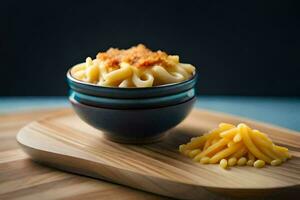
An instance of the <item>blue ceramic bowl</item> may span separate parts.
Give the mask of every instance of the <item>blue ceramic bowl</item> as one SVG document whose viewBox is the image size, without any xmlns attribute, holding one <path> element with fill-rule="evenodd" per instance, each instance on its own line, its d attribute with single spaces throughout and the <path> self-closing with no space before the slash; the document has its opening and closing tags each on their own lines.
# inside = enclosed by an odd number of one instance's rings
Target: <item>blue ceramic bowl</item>
<svg viewBox="0 0 300 200">
<path fill-rule="evenodd" d="M 138 99 L 123 99 L 111 98 L 95 96 L 88 95 L 76 92 L 72 90 L 70 92 L 70 96 L 80 103 L 86 104 L 87 105 L 105 108 L 122 109 L 126 109 L 149 108 L 154 108 L 167 106 L 182 103 L 194 97 L 195 95 L 195 89 L 194 88 L 175 94 L 166 96 Z"/>
<path fill-rule="evenodd" d="M 191 99 L 181 103 L 173 105 L 155 108 L 126 109 L 116 109 L 91 106 L 76 101 L 72 95 L 69 99 L 75 111 L 82 120 L 97 129 L 103 131 L 105 137 L 113 141 L 124 143 L 148 143 L 156 141 L 162 138 L 166 134 L 168 130 L 174 127 L 182 121 L 191 111 L 196 98 L 194 97 Z"/>
<path fill-rule="evenodd" d="M 165 96 L 176 94 L 192 89 L 195 85 L 197 78 L 197 72 L 188 80 L 178 83 L 171 84 L 167 84 L 159 86 L 143 88 L 128 88 L 106 87 L 100 86 L 93 84 L 84 82 L 76 79 L 71 76 L 70 69 L 67 73 L 67 78 L 68 84 L 72 90 L 79 93 L 94 96 L 106 97 L 111 98 L 128 98 L 132 99 L 137 98 L 145 98 Z"/>
</svg>

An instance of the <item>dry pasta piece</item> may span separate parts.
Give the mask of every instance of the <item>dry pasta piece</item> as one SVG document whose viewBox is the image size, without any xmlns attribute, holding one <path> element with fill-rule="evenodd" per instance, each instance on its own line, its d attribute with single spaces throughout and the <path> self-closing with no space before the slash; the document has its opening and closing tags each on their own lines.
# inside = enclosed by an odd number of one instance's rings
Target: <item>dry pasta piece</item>
<svg viewBox="0 0 300 200">
<path fill-rule="evenodd" d="M 256 133 L 254 134 L 257 135 L 257 136 L 262 138 L 262 139 L 270 144 L 273 144 L 271 140 L 269 139 L 271 138 L 267 138 L 269 137 L 265 134 L 255 129 L 250 132 Z"/>
<path fill-rule="evenodd" d="M 236 165 L 237 162 L 237 158 L 233 157 L 231 157 L 230 159 L 229 157 L 228 164 L 229 166 L 233 166 Z"/>
<path fill-rule="evenodd" d="M 195 156 L 201 152 L 201 150 L 199 149 L 193 149 L 195 150 L 191 150 L 188 154 L 188 155 L 190 158 L 194 158 Z"/>
<path fill-rule="evenodd" d="M 223 167 L 221 168 L 226 169 L 228 164 L 228 161 L 226 159 L 222 159 L 220 162 L 220 167 Z"/>
<path fill-rule="evenodd" d="M 222 131 L 230 129 L 232 126 L 228 125 L 230 124 L 225 124 L 220 125 L 220 127 L 216 129 L 215 129 L 208 133 L 203 135 L 195 138 L 195 137 L 191 139 L 189 143 L 188 142 L 184 148 L 187 149 L 203 148 L 208 140 L 219 134 Z"/>
<path fill-rule="evenodd" d="M 267 148 L 267 147 L 262 146 L 258 148 L 264 153 L 264 154 L 268 156 L 272 159 L 282 159 L 280 157 L 282 156 L 275 155 L 277 154 L 273 152 L 272 149 Z"/>
<path fill-rule="evenodd" d="M 207 149 L 207 147 L 211 145 L 213 139 L 219 134 L 220 130 L 218 127 L 217 129 L 215 129 L 210 132 L 209 131 L 209 135 L 204 145 L 203 149 Z"/>
<path fill-rule="evenodd" d="M 238 159 L 245 155 L 245 153 L 246 155 L 248 151 L 246 147 L 244 146 L 242 146 L 239 150 L 232 155 L 230 156 L 233 157 L 234 157 Z"/>
<path fill-rule="evenodd" d="M 229 156 L 238 150 L 243 144 L 241 143 L 236 143 L 236 144 L 221 151 L 216 154 L 210 159 L 210 163 L 212 164 L 216 163 L 222 159 L 227 157 Z"/>
<path fill-rule="evenodd" d="M 280 146 L 274 145 L 274 148 L 279 151 L 284 152 L 288 152 L 288 148 Z"/>
<path fill-rule="evenodd" d="M 211 138 L 207 139 L 204 145 L 203 150 L 206 150 L 211 144 L 211 139 L 209 139 Z"/>
<path fill-rule="evenodd" d="M 220 138 L 220 132 L 224 131 L 229 130 L 234 127 L 233 126 L 233 125 L 225 123 L 221 123 L 219 126 L 219 128 L 215 129 L 210 132 L 209 136 L 206 141 L 204 145 L 204 148 L 202 149 L 206 150 L 213 142 L 213 140 L 221 139 Z"/>
<path fill-rule="evenodd" d="M 208 164 L 210 160 L 210 158 L 208 157 L 204 157 L 200 159 L 200 163 L 203 164 Z"/>
<path fill-rule="evenodd" d="M 241 141 L 242 140 L 241 135 L 242 134 L 238 133 L 234 136 L 233 141 L 234 142 L 236 143 Z"/>
<path fill-rule="evenodd" d="M 234 136 L 237 132 L 237 128 L 233 128 L 231 129 L 230 129 L 221 133 L 220 132 L 220 137 L 226 137 L 230 138 L 234 137 Z"/>
<path fill-rule="evenodd" d="M 240 134 L 241 133 L 244 144 L 245 144 L 250 152 L 258 158 L 262 160 L 264 160 L 269 163 L 272 161 L 269 157 L 263 154 L 255 145 L 252 141 L 248 133 L 248 129 L 247 128 L 244 124 L 241 124 L 238 126 L 241 130 Z"/>
<path fill-rule="evenodd" d="M 207 138 L 210 135 L 204 135 L 195 139 L 192 140 L 194 141 L 191 141 L 188 143 L 183 147 L 181 148 L 186 149 L 190 149 L 201 148 L 204 144 L 205 143 Z"/>
<path fill-rule="evenodd" d="M 277 160 L 273 160 L 271 163 L 272 166 L 277 166 L 281 164 L 283 162 L 279 159 L 275 159 Z"/>
<path fill-rule="evenodd" d="M 213 154 L 215 152 L 221 151 L 219 150 L 221 149 L 228 143 L 228 139 L 224 138 L 220 140 L 217 143 L 213 144 L 199 154 L 200 157 L 204 157 L 204 156 Z"/>
<path fill-rule="evenodd" d="M 260 147 L 259 148 L 261 151 L 272 159 L 283 159 L 287 156 L 284 155 L 284 153 L 279 152 L 274 148 L 274 144 L 272 143 L 270 143 L 265 140 L 261 139 L 261 137 L 254 132 L 252 130 L 251 135 L 251 137 L 256 145 Z"/>
<path fill-rule="evenodd" d="M 257 136 L 255 137 L 259 137 L 263 140 L 260 140 L 260 141 L 263 145 L 271 148 L 277 155 L 282 156 L 284 157 L 288 155 L 288 149 L 285 147 L 274 145 L 270 139 L 269 139 L 267 135 L 257 130 L 252 130 L 253 135 Z"/>
<path fill-rule="evenodd" d="M 265 161 L 261 160 L 258 160 L 254 162 L 254 167 L 259 168 L 261 168 L 265 166 Z"/>
<path fill-rule="evenodd" d="M 226 130 L 228 130 L 236 127 L 232 124 L 226 123 L 220 123 L 218 127 L 223 131 Z"/>
<path fill-rule="evenodd" d="M 202 164 L 214 164 L 219 163 L 220 167 L 226 169 L 236 165 L 243 166 L 245 165 L 260 168 L 264 167 L 266 163 L 275 166 L 279 165 L 287 160 L 291 158 L 287 148 L 275 145 L 265 134 L 255 130 L 251 130 L 251 128 L 244 124 L 240 124 L 236 127 L 231 124 L 221 123 L 217 128 L 202 136 L 191 138 L 190 143 L 179 145 L 179 151 L 183 154 Z"/>
<path fill-rule="evenodd" d="M 183 144 L 179 146 L 179 151 L 182 152 L 185 150 L 186 144 Z"/>
<path fill-rule="evenodd" d="M 248 160 L 244 157 L 242 157 L 237 161 L 237 165 L 241 166 L 246 165 L 247 161 Z"/>
</svg>

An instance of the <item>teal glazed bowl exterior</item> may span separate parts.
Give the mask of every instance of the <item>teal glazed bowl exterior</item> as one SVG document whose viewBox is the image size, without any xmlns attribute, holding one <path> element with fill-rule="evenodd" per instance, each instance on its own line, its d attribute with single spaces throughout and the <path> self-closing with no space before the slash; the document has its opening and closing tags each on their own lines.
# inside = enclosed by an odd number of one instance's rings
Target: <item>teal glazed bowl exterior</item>
<svg viewBox="0 0 300 200">
<path fill-rule="evenodd" d="M 94 84 L 88 83 L 75 79 L 71 74 L 71 69 L 67 73 L 67 81 L 70 88 L 75 92 L 92 96 L 95 96 L 111 98 L 119 98 L 123 99 L 127 98 L 131 99 L 138 98 L 147 98 L 165 96 L 169 95 L 176 94 L 192 89 L 195 85 L 197 80 L 197 72 L 189 79 L 185 81 L 179 83 L 167 84 L 159 86 L 150 87 L 144 88 L 127 88 L 107 87 L 99 86 Z"/>
<path fill-rule="evenodd" d="M 185 102 L 185 101 L 189 100 L 195 96 L 195 89 L 193 88 L 176 94 L 174 94 L 160 97 L 156 97 L 139 99 L 127 99 L 111 98 L 95 96 L 88 95 L 76 92 L 72 90 L 70 92 L 70 97 L 74 98 L 75 100 L 79 102 L 87 105 L 101 107 L 105 108 L 126 109 L 149 108 L 154 108 L 167 106 L 172 105 L 174 105 Z"/>
<path fill-rule="evenodd" d="M 189 100 L 179 104 L 155 108 L 127 109 L 115 109 L 91 106 L 78 102 L 71 95 L 69 99 L 76 113 L 83 121 L 97 129 L 101 130 L 106 138 L 115 142 L 136 144 L 156 142 L 165 136 L 168 130 L 174 127 L 186 118 L 192 109 L 196 98 L 194 97 Z"/>
</svg>

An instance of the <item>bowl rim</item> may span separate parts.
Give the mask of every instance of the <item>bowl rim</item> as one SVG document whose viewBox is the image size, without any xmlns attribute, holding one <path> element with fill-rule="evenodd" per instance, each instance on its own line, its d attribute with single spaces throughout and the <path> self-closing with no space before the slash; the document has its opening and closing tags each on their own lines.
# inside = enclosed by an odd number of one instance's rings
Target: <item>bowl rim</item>
<svg viewBox="0 0 300 200">
<path fill-rule="evenodd" d="M 112 87 L 100 86 L 95 84 L 82 81 L 79 80 L 75 78 L 71 75 L 71 70 L 75 65 L 68 70 L 66 75 L 68 80 L 77 84 L 85 85 L 90 87 L 102 89 L 108 89 L 125 91 L 148 90 L 152 90 L 164 88 L 168 88 L 168 87 L 184 85 L 186 83 L 191 82 L 195 80 L 197 80 L 198 74 L 196 70 L 195 71 L 193 75 L 188 79 L 184 81 L 176 83 L 173 83 L 161 85 L 150 87 L 134 87 L 128 88 Z"/>
</svg>

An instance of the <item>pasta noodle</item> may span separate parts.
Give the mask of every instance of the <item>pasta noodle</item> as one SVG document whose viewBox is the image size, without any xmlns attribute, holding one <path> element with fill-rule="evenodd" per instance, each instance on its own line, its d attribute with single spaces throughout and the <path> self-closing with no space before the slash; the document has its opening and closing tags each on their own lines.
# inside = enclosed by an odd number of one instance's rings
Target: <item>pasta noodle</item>
<svg viewBox="0 0 300 200">
<path fill-rule="evenodd" d="M 198 137 L 194 137 L 186 144 L 179 145 L 179 151 L 183 154 L 191 158 L 196 162 L 199 162 L 203 164 L 212 164 L 219 163 L 220 167 L 224 169 L 237 165 L 240 166 L 253 166 L 257 168 L 261 168 L 265 166 L 265 164 L 269 164 L 273 166 L 277 166 L 281 164 L 291 157 L 287 148 L 275 145 L 265 134 L 257 130 L 253 130 L 245 124 L 241 123 L 236 127 L 231 124 L 221 123 L 218 128 L 214 129 L 208 133 Z"/>
<path fill-rule="evenodd" d="M 143 44 L 139 45 L 126 50 L 122 50 L 110 48 L 107 52 L 99 53 L 94 61 L 92 58 L 88 57 L 85 63 L 78 64 L 71 69 L 71 75 L 76 79 L 101 86 L 112 87 L 119 87 L 123 88 L 136 87 L 141 88 L 181 82 L 190 79 L 195 73 L 195 67 L 189 64 L 181 63 L 179 61 L 179 56 L 173 55 L 169 55 L 161 51 L 154 52 L 146 48 Z"/>
</svg>

